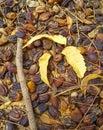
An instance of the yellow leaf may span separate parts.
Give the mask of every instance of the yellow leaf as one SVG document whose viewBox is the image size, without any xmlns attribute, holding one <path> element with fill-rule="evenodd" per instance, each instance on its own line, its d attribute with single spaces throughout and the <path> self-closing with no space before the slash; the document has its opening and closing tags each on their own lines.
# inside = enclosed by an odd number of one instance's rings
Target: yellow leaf
<svg viewBox="0 0 103 130">
<path fill-rule="evenodd" d="M 60 75 L 57 71 L 56 69 L 55 71 L 53 71 L 51 72 L 53 76 L 53 77 L 57 78 L 61 76 Z"/>
<path fill-rule="evenodd" d="M 39 70 L 41 76 L 41 80 L 45 83 L 50 87 L 50 84 L 47 77 L 47 70 L 48 62 L 51 56 L 49 53 L 45 53 L 40 57 L 39 61 L 39 65 L 40 69 Z"/>
<path fill-rule="evenodd" d="M 39 34 L 41 35 L 37 35 L 33 37 L 28 41 L 26 45 L 23 46 L 24 49 L 26 47 L 35 41 L 42 38 L 47 38 L 57 43 L 62 45 L 66 45 L 66 38 L 61 35 L 53 35 L 53 36 L 46 34 Z"/>
<path fill-rule="evenodd" d="M 79 51 L 76 47 L 72 46 L 71 46 L 64 48 L 64 50 L 62 51 L 62 55 L 63 53 L 66 57 L 67 61 L 73 68 L 73 69 L 76 73 L 79 78 L 82 78 L 83 77 L 85 72 L 86 72 L 86 68 L 83 56 L 80 54 L 80 49 Z"/>
<path fill-rule="evenodd" d="M 88 75 L 82 79 L 81 84 L 81 88 L 85 95 L 87 89 L 88 83 L 90 80 L 94 79 L 99 78 L 103 79 L 103 76 L 101 76 L 97 74 L 90 74 Z"/>
<path fill-rule="evenodd" d="M 9 105 L 13 102 L 9 101 L 5 103 L 0 106 L 0 110 L 4 109 L 9 106 Z"/>
<path fill-rule="evenodd" d="M 58 121 L 53 119 L 46 114 L 45 113 L 41 115 L 40 118 L 40 119 L 43 123 L 51 125 L 50 124 L 52 125 L 55 124 L 62 124 Z"/>
<path fill-rule="evenodd" d="M 73 22 L 71 18 L 68 16 L 66 18 L 69 31 L 71 27 Z"/>
</svg>

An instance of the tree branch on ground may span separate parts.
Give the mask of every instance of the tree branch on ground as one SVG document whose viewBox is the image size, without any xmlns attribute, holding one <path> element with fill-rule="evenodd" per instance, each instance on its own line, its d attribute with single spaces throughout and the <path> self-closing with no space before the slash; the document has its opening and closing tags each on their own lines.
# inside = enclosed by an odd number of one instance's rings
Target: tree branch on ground
<svg viewBox="0 0 103 130">
<path fill-rule="evenodd" d="M 23 45 L 22 40 L 23 39 L 19 38 L 17 40 L 17 46 L 16 59 L 16 63 L 18 76 L 21 87 L 21 91 L 22 91 L 23 98 L 25 105 L 28 118 L 29 122 L 30 129 L 33 130 L 37 130 L 36 124 L 36 120 L 34 114 L 32 106 L 31 101 L 28 90 L 26 83 L 25 77 L 23 71 L 23 60 L 22 47 L 22 43 Z"/>
</svg>

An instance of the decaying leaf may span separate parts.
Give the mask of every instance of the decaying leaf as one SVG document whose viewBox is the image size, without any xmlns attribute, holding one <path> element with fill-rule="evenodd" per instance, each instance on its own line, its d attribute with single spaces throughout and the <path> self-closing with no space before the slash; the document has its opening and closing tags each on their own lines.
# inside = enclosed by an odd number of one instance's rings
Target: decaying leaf
<svg viewBox="0 0 103 130">
<path fill-rule="evenodd" d="M 80 49 L 79 51 L 76 47 L 72 46 L 71 46 L 64 48 L 64 50 L 62 51 L 62 55 L 63 53 L 66 57 L 67 61 L 73 68 L 73 69 L 76 73 L 79 78 L 83 78 L 85 71 L 86 73 L 86 68 L 83 56 L 80 54 Z"/>
<path fill-rule="evenodd" d="M 45 53 L 40 57 L 39 61 L 39 65 L 40 69 L 39 71 L 41 76 L 41 80 L 45 83 L 50 87 L 50 84 L 47 77 L 47 70 L 48 62 L 51 56 L 49 53 Z"/>
<path fill-rule="evenodd" d="M 26 47 L 35 41 L 42 38 L 47 38 L 57 43 L 62 45 L 66 45 L 66 38 L 61 35 L 55 35 L 51 36 L 53 35 L 43 34 L 39 34 L 41 35 L 37 35 L 31 38 L 27 43 L 28 44 L 26 44 L 22 47 L 24 48 Z"/>
<path fill-rule="evenodd" d="M 41 115 L 40 118 L 40 119 L 43 123 L 47 124 L 51 125 L 50 124 L 54 125 L 52 124 L 62 124 L 58 121 L 53 119 L 46 114 L 45 113 Z"/>
<path fill-rule="evenodd" d="M 99 78 L 103 79 L 103 76 L 102 76 L 98 74 L 90 74 L 88 75 L 82 79 L 81 84 L 81 88 L 85 95 L 87 89 L 88 83 L 90 80 L 94 79 Z"/>
<path fill-rule="evenodd" d="M 68 107 L 68 98 L 61 98 L 60 101 L 60 106 L 59 110 L 61 114 L 61 116 L 70 116 L 70 111 Z"/>
</svg>

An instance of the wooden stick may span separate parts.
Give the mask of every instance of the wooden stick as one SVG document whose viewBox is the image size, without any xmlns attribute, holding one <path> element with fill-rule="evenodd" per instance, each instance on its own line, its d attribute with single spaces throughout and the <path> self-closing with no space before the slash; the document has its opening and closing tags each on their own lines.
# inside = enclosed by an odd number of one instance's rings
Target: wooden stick
<svg viewBox="0 0 103 130">
<path fill-rule="evenodd" d="M 31 102 L 28 90 L 26 83 L 25 77 L 23 71 L 23 63 L 22 48 L 22 39 L 18 38 L 17 41 L 17 46 L 16 59 L 16 63 L 18 76 L 21 87 L 21 91 L 22 91 L 23 98 L 25 105 L 26 109 L 29 122 L 30 129 L 33 130 L 37 130 L 36 124 L 36 120 L 34 114 Z"/>
</svg>

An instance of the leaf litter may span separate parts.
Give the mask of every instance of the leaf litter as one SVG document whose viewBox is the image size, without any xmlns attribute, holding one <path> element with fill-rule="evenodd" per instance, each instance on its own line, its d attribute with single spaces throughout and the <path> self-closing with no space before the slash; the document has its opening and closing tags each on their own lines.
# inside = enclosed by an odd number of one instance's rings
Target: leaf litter
<svg viewBox="0 0 103 130">
<path fill-rule="evenodd" d="M 13 4 L 7 0 L 0 3 L 1 8 L 0 11 L 1 15 L 0 20 L 0 25 L 2 32 L 0 47 L 0 67 L 0 80 L 3 80 L 0 83 L 0 94 L 8 96 L 9 100 L 3 100 L 0 97 L 0 102 L 1 114 L 3 109 L 11 117 L 11 112 L 14 112 L 15 108 L 19 113 L 22 107 L 24 109 L 24 104 L 21 99 L 20 98 L 21 93 L 19 88 L 17 75 L 15 73 L 15 61 L 11 57 L 15 56 L 16 46 L 16 37 L 22 37 L 24 44 L 23 49 L 24 57 L 24 71 L 27 81 L 34 82 L 34 87 L 35 92 L 31 91 L 30 90 L 30 94 L 34 110 L 37 115 L 37 123 L 39 128 L 42 129 L 46 128 L 51 129 L 79 129 L 83 129 L 87 118 L 90 122 L 88 123 L 88 127 L 93 130 L 96 129 L 102 129 L 102 124 L 98 121 L 103 120 L 102 115 L 103 110 L 102 101 L 103 103 L 102 96 L 102 71 L 103 61 L 102 52 L 103 48 L 102 44 L 103 40 L 102 35 L 103 31 L 102 20 L 102 8 L 103 10 L 102 1 L 95 0 L 97 1 L 94 5 L 93 1 L 84 2 L 84 0 L 79 0 L 78 3 L 75 1 L 67 1 L 63 0 L 62 2 L 51 0 L 45 2 L 40 0 L 38 1 L 26 1 L 26 7 L 22 0 L 19 4 L 16 0 Z M 92 91 L 88 92 L 88 89 L 93 89 L 93 85 L 95 86 L 94 89 L 98 87 L 100 91 L 96 96 Z M 5 3 L 7 7 L 10 5 L 11 13 L 4 11 Z M 59 111 L 61 115 L 56 119 L 50 115 L 57 113 Z M 51 114 L 48 107 L 52 105 L 53 109 L 53 113 Z M 55 54 L 59 54 L 57 61 L 54 61 Z M 88 112 L 94 117 L 96 117 L 90 120 Z M 16 102 L 12 102 L 11 99 L 13 100 L 17 99 L 21 101 Z M 8 48 L 13 52 L 13 56 L 9 53 Z M 20 5 L 20 9 L 14 8 L 16 5 Z M 90 108 L 88 110 L 86 104 L 90 104 Z M 15 14 L 16 10 L 18 12 L 17 16 L 10 14 Z M 35 64 L 34 68 L 31 68 L 31 64 Z M 97 70 L 101 70 L 99 74 L 96 74 Z M 59 79 L 64 78 L 62 84 Z M 53 100 L 48 96 L 53 96 L 55 100 Z M 28 129 L 29 128 L 24 126 L 20 128 Z M 97 115 L 96 109 L 100 113 Z M 1 69 L 4 68 L 5 64 L 7 69 Z M 49 71 L 50 77 L 47 76 Z M 89 84 L 92 79 L 93 83 Z M 98 52 L 98 60 L 96 55 Z M 72 92 L 76 92 L 76 94 L 72 94 Z M 19 125 L 20 121 L 15 125 Z M 79 120 L 81 116 L 82 115 L 81 121 Z M 24 110 L 22 113 L 26 114 Z M 13 65 L 9 64 L 13 62 Z M 15 82 L 17 83 L 15 88 Z M 32 89 L 31 85 L 29 89 Z M 84 110 L 84 106 L 85 108 L 87 111 Z M 15 31 L 15 26 L 17 28 Z M 16 75 L 16 80 L 14 75 Z M 11 95 L 16 95 L 14 97 Z M 4 116 L 5 120 L 7 118 Z M 5 24 L 2 22 L 5 21 Z M 4 25 L 7 24 L 7 27 Z M 9 74 L 12 73 L 12 76 Z M 15 123 L 15 120 L 12 121 Z M 7 53 L 3 52 L 7 51 Z M 73 71 L 74 73 L 70 73 Z M 67 125 L 69 122 L 69 126 Z M 11 118 L 15 119 L 14 117 Z"/>
</svg>

